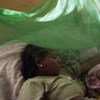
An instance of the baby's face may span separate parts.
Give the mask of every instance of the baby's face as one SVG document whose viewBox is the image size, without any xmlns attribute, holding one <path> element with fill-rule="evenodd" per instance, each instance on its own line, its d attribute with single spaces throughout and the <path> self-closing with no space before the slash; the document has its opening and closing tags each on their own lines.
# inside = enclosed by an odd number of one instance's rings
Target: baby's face
<svg viewBox="0 0 100 100">
<path fill-rule="evenodd" d="M 87 87 L 89 87 L 91 89 L 99 90 L 100 92 L 100 64 L 99 64 L 95 66 L 88 72 L 88 74 L 86 78 L 86 83 Z"/>
<path fill-rule="evenodd" d="M 59 59 L 57 55 L 55 53 L 51 52 L 47 54 L 47 55 L 42 62 L 43 68 L 42 66 L 40 70 L 41 74 L 48 76 L 54 76 L 59 75 L 60 71 L 60 65 L 58 59 Z"/>
</svg>

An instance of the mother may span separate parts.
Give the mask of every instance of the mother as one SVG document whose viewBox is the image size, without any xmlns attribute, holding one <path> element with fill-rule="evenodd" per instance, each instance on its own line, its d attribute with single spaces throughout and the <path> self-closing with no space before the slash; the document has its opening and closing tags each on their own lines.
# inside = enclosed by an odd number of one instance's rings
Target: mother
<svg viewBox="0 0 100 100">
<path fill-rule="evenodd" d="M 19 94 L 18 99 L 19 100 L 83 100 L 84 96 L 84 92 L 81 86 L 69 76 L 66 76 L 60 75 L 60 66 L 59 64 L 57 55 L 52 51 L 54 50 L 46 49 L 32 45 L 31 46 L 30 44 L 26 46 L 21 55 L 22 63 L 23 65 L 21 71 L 23 76 L 26 81 L 23 85 Z"/>
</svg>

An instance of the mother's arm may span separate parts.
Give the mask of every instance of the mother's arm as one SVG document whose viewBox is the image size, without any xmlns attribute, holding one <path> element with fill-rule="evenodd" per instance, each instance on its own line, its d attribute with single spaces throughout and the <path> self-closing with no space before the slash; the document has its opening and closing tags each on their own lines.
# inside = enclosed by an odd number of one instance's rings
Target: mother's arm
<svg viewBox="0 0 100 100">
<path fill-rule="evenodd" d="M 96 55 L 98 56 L 95 56 L 82 63 L 80 63 L 81 69 L 82 74 L 84 74 L 88 72 L 91 68 L 100 63 L 100 55 Z"/>
</svg>

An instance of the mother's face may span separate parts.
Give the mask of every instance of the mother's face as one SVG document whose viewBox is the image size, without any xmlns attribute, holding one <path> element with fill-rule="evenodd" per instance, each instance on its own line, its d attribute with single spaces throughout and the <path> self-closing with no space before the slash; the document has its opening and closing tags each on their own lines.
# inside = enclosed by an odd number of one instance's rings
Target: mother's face
<svg viewBox="0 0 100 100">
<path fill-rule="evenodd" d="M 39 72 L 40 75 L 49 76 L 55 76 L 59 75 L 60 71 L 60 65 L 58 59 L 59 59 L 57 55 L 55 53 L 51 52 L 49 53 L 48 53 L 44 59 L 43 58 L 39 67 L 38 66 Z"/>
</svg>

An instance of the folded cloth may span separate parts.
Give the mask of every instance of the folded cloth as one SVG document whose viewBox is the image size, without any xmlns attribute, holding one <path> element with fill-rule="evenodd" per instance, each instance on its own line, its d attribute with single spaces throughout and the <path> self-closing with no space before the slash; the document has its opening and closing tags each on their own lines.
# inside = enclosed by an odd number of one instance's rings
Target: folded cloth
<svg viewBox="0 0 100 100">
<path fill-rule="evenodd" d="M 21 65 L 20 54 L 23 49 L 26 45 L 27 44 L 18 43 L 20 44 L 8 44 L 0 47 L 0 75 L 2 78 L 6 80 L 7 84 L 7 87 L 5 89 L 6 91 L 8 86 L 9 90 L 10 88 L 10 92 L 9 96 L 12 98 L 9 100 L 17 100 L 17 97 L 21 87 L 24 81 L 22 76 L 21 74 L 21 70 L 20 72 Z M 9 92 L 6 94 L 4 95 L 8 95 Z M 8 100 L 7 98 L 6 100 Z"/>
</svg>

